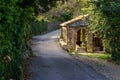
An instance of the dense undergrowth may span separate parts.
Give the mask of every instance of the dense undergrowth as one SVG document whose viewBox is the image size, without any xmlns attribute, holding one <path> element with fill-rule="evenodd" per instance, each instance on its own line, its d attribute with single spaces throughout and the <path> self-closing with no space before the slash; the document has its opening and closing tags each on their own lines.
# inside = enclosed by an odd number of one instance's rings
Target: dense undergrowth
<svg viewBox="0 0 120 80">
<path fill-rule="evenodd" d="M 39 35 L 47 31 L 48 26 L 48 22 L 43 19 L 37 20 L 38 19 L 34 20 L 35 21 L 31 22 L 31 34 L 34 35 Z"/>
</svg>

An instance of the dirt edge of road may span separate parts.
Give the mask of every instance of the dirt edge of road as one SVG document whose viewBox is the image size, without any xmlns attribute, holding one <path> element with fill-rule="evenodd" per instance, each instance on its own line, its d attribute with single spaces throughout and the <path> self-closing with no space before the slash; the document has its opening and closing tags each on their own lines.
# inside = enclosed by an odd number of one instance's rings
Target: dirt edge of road
<svg viewBox="0 0 120 80">
<path fill-rule="evenodd" d="M 71 55 L 78 60 L 82 61 L 84 63 L 89 65 L 94 69 L 100 73 L 106 76 L 108 79 L 113 80 L 120 80 L 120 65 L 115 64 L 111 62 L 106 61 L 97 59 L 96 58 L 92 58 L 85 56 L 83 56 Z"/>
</svg>

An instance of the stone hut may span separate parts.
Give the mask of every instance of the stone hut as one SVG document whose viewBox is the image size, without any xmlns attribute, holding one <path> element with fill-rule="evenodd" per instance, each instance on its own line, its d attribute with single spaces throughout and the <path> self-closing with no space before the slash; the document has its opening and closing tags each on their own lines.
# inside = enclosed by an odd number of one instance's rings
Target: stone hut
<svg viewBox="0 0 120 80">
<path fill-rule="evenodd" d="M 99 40 L 96 39 L 98 42 L 96 42 L 94 42 L 94 35 L 89 29 L 89 23 L 86 21 L 84 20 L 89 18 L 89 16 L 87 15 L 82 15 L 80 16 L 79 16 L 63 23 L 61 25 L 60 23 L 61 29 L 61 34 L 60 41 L 61 41 L 65 44 L 63 44 L 68 51 L 72 51 L 87 52 L 93 52 L 96 44 L 97 43 L 98 45 L 98 46 L 102 44 L 98 44 L 99 41 L 101 40 L 97 39 Z"/>
</svg>

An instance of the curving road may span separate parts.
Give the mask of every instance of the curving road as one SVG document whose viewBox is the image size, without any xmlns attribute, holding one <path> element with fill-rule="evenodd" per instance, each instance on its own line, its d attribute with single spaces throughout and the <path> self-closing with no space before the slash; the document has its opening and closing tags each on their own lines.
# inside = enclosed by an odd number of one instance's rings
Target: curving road
<svg viewBox="0 0 120 80">
<path fill-rule="evenodd" d="M 75 59 L 71 56 L 59 46 L 58 39 L 59 34 L 60 36 L 60 30 L 56 30 L 56 31 L 51 32 L 47 34 L 41 35 L 43 36 L 34 36 L 33 39 L 33 43 L 32 47 L 33 51 L 36 56 L 37 57 L 33 58 L 29 67 L 29 72 L 33 73 L 32 74 L 32 77 L 31 75 L 30 80 L 108 80 L 107 78 L 96 71 L 89 66 L 82 62 Z"/>
</svg>

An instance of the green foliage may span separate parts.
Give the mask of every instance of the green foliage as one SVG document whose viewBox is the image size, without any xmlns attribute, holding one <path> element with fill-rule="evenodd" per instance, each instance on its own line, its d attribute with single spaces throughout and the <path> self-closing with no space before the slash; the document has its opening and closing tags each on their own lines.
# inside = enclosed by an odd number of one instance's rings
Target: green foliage
<svg viewBox="0 0 120 80">
<path fill-rule="evenodd" d="M 71 19 L 72 19 L 73 15 L 73 14 L 69 9 L 67 10 L 63 13 L 60 15 L 56 15 L 51 18 L 55 21 L 61 21 L 62 22 L 67 21 Z"/>
<path fill-rule="evenodd" d="M 51 8 L 56 6 L 57 2 L 56 0 L 22 0 L 22 4 L 21 2 L 17 3 L 23 8 L 28 7 L 26 6 L 31 6 L 33 8 L 34 12 L 34 13 L 36 16 L 41 13 L 44 13 L 50 10 Z"/>
<path fill-rule="evenodd" d="M 31 21 L 31 26 L 32 34 L 34 35 L 38 35 L 42 34 L 42 33 L 47 31 L 47 25 L 48 27 L 47 23 L 48 25 L 47 21 L 46 21 L 43 19 L 39 20 L 36 20 L 32 22 Z"/>
<path fill-rule="evenodd" d="M 116 61 L 116 60 L 120 60 L 120 35 L 119 37 L 120 29 L 120 10 L 119 12 L 120 8 L 120 1 L 118 0 L 114 0 L 116 1 L 112 0 L 108 1 L 104 0 L 96 0 L 91 2 L 95 5 L 93 6 L 94 10 L 92 11 L 94 11 L 92 18 L 92 23 L 91 28 L 94 30 L 99 32 L 101 37 L 104 39 L 104 45 L 107 50 L 106 51 L 110 52 L 112 55 L 112 59 Z"/>
<path fill-rule="evenodd" d="M 39 0 L 39 4 L 41 7 L 42 8 L 41 11 L 44 12 L 48 11 L 51 7 L 55 7 L 56 5 L 56 1 L 54 0 Z"/>
<path fill-rule="evenodd" d="M 120 60 L 116 60 L 115 63 L 119 65 L 120 65 Z"/>
<path fill-rule="evenodd" d="M 32 16 L 32 14 L 31 16 L 32 8 L 28 7 L 28 6 L 23 8 L 18 4 L 22 3 L 22 1 L 16 0 L 0 0 L 0 80 L 11 80 L 9 79 L 18 80 L 23 80 L 22 61 L 23 63 L 23 53 L 25 49 L 24 50 L 25 42 L 25 37 L 29 35 L 26 34 L 27 29 L 29 28 L 28 23 Z"/>
<path fill-rule="evenodd" d="M 39 14 L 40 8 L 40 1 L 38 0 L 22 0 L 22 2 L 17 3 L 19 4 L 21 8 L 31 7 L 34 11 L 35 16 L 36 15 Z"/>
<path fill-rule="evenodd" d="M 95 33 L 97 32 L 97 37 L 101 37 L 103 40 L 104 48 L 105 46 L 106 53 L 108 53 L 112 54 L 112 59 L 116 61 L 116 60 L 120 60 L 120 35 L 119 37 L 120 29 L 120 17 L 119 19 L 120 15 L 120 1 L 118 0 L 112 0 L 108 1 L 104 0 L 77 0 L 77 3 L 78 1 L 80 8 L 79 6 L 79 10 L 80 10 L 82 14 L 86 14 L 86 13 L 90 14 L 90 28 L 94 34 Z"/>
<path fill-rule="evenodd" d="M 68 11 L 66 13 L 61 15 L 60 17 L 61 17 L 60 21 L 67 21 L 71 19 L 73 15 L 72 12 Z"/>
</svg>

